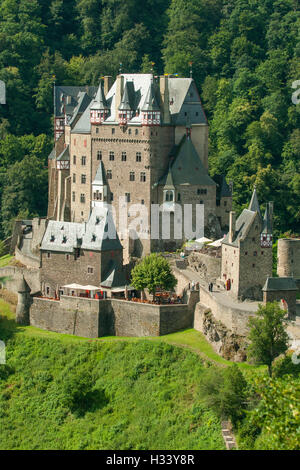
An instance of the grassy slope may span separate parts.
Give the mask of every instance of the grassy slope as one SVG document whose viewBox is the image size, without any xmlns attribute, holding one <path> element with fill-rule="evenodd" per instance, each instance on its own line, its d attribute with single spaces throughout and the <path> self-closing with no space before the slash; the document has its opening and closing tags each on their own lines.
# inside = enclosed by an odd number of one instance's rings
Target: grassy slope
<svg viewBox="0 0 300 470">
<path fill-rule="evenodd" d="M 32 327 L 20 327 L 15 324 L 14 316 L 8 304 L 0 299 L 0 310 L 2 317 L 0 324 L 0 338 L 5 340 L 7 348 L 7 367 L 0 366 L 0 420 L 3 431 L 0 435 L 0 449 L 168 449 L 172 450 L 197 449 L 224 449 L 224 443 L 221 434 L 219 421 L 211 410 L 206 409 L 199 397 L 199 380 L 209 361 L 224 366 L 230 364 L 215 353 L 211 346 L 199 332 L 188 330 L 158 338 L 125 338 L 107 337 L 93 340 L 49 332 Z M 63 387 L 75 373 L 75 384 L 79 383 L 87 371 L 93 375 L 93 388 L 89 392 L 97 398 L 88 400 L 89 407 L 81 413 L 69 409 L 64 401 L 70 392 Z M 249 372 L 253 369 L 248 365 Z"/>
</svg>

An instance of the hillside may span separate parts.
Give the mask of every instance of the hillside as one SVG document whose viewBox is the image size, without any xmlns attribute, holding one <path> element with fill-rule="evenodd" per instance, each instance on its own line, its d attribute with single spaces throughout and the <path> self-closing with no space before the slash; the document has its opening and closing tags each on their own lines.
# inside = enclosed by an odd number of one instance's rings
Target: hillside
<svg viewBox="0 0 300 470">
<path fill-rule="evenodd" d="M 224 449 L 220 423 L 214 412 L 205 406 L 199 397 L 200 379 L 207 367 L 199 357 L 192 352 L 159 342 L 141 340 L 134 342 L 65 341 L 59 338 L 28 336 L 22 333 L 14 334 L 14 324 L 11 320 L 4 325 L 0 322 L 0 337 L 10 336 L 6 339 L 7 355 L 7 366 L 0 368 L 0 414 L 1 424 L 0 449 L 155 449 Z"/>
</svg>

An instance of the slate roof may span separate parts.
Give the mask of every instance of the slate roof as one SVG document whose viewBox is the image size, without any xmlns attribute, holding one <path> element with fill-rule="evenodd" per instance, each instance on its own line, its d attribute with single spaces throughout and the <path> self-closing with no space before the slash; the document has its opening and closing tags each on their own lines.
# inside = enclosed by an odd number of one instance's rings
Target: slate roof
<svg viewBox="0 0 300 470">
<path fill-rule="evenodd" d="M 256 188 L 254 188 L 254 189 L 248 209 L 253 212 L 257 211 L 260 216 L 261 216 L 260 208 L 257 195 Z"/>
<path fill-rule="evenodd" d="M 66 146 L 66 147 L 60 155 L 58 156 L 57 161 L 70 161 L 69 145 Z"/>
<path fill-rule="evenodd" d="M 149 87 L 148 91 L 144 104 L 141 109 L 143 111 L 160 111 L 160 107 L 157 99 L 156 94 L 153 83 L 151 83 Z"/>
<path fill-rule="evenodd" d="M 91 105 L 91 109 L 101 110 L 108 109 L 108 104 L 105 98 L 102 82 L 99 85 L 97 93 L 95 98 Z"/>
<path fill-rule="evenodd" d="M 56 155 L 56 151 L 55 146 L 50 153 L 48 157 L 48 159 L 52 160 L 55 159 Z"/>
<path fill-rule="evenodd" d="M 90 112 L 91 102 L 89 105 L 81 116 L 71 132 L 74 133 L 83 134 L 87 134 L 91 132 Z"/>
<path fill-rule="evenodd" d="M 106 177 L 104 167 L 102 160 L 101 160 L 98 168 L 96 173 L 94 181 L 91 183 L 94 185 L 103 185 L 107 184 L 106 179 Z"/>
<path fill-rule="evenodd" d="M 280 277 L 276 278 L 268 277 L 264 286 L 262 290 L 265 291 L 298 291 L 297 286 L 293 278 L 289 277 Z"/>
<path fill-rule="evenodd" d="M 72 126 L 76 119 L 78 115 L 82 115 L 82 114 L 90 103 L 91 103 L 91 97 L 85 92 L 79 92 L 78 97 L 78 103 L 74 110 L 72 115 L 68 122 L 69 125 Z"/>
<path fill-rule="evenodd" d="M 221 199 L 223 197 L 231 197 L 232 195 L 230 187 L 227 182 L 225 176 L 223 176 L 222 179 L 222 183 L 221 188 L 220 195 Z"/>
<path fill-rule="evenodd" d="M 78 223 L 54 221 L 50 220 L 43 238 L 41 245 L 41 250 L 58 252 L 73 253 L 74 249 L 80 247 L 83 249 L 94 251 L 121 250 L 122 246 L 116 232 L 114 223 L 111 212 L 105 207 L 94 207 L 87 223 Z"/>
<path fill-rule="evenodd" d="M 267 203 L 266 209 L 263 222 L 263 228 L 262 233 L 271 234 L 272 232 L 272 215 L 270 212 L 270 210 L 269 203 Z"/>
<path fill-rule="evenodd" d="M 167 82 L 170 102 L 170 106 L 171 124 L 176 125 L 185 126 L 188 118 L 191 124 L 208 125 L 196 86 L 192 78 L 179 78 L 169 77 Z M 159 110 L 161 102 L 158 83 L 156 83 L 152 74 L 122 74 L 124 81 L 124 90 L 119 110 L 127 110 L 138 111 L 138 115 L 134 114 L 128 124 L 141 124 L 142 120 L 141 111 L 148 110 Z M 116 80 L 105 98 L 107 102 L 107 106 L 110 110 L 110 114 L 103 124 L 116 123 L 117 121 L 115 101 L 116 91 Z M 85 133 L 91 131 L 86 118 L 89 120 L 89 112 L 82 115 L 72 132 Z M 77 87 L 78 91 L 84 87 Z M 97 90 L 95 89 L 94 95 Z"/>
<path fill-rule="evenodd" d="M 121 267 L 117 265 L 114 261 L 112 261 L 109 268 L 107 277 L 106 278 L 102 283 L 101 281 L 101 287 L 112 288 L 116 287 L 125 286 L 127 283 L 124 272 Z"/>
<path fill-rule="evenodd" d="M 169 168 L 167 173 L 162 177 L 158 184 L 162 185 L 166 185 L 168 180 L 170 181 L 170 173 L 175 186 L 182 185 L 194 185 L 211 186 L 216 184 L 210 177 L 201 160 L 195 148 L 191 139 L 184 136 L 181 142 L 177 148 L 177 151 L 173 162 Z"/>
<path fill-rule="evenodd" d="M 86 94 L 91 100 L 96 92 L 97 88 L 93 86 L 80 86 L 82 87 L 74 86 L 55 86 L 55 103 L 56 117 L 60 117 L 64 116 L 64 109 L 68 115 L 72 115 L 80 100 L 81 96 L 80 92 L 86 93 Z M 67 104 L 67 99 L 68 95 L 70 98 L 70 104 Z"/>
<path fill-rule="evenodd" d="M 254 221 L 256 216 L 256 212 L 254 212 L 248 209 L 244 209 L 236 221 L 236 230 L 234 238 L 232 243 L 229 243 L 229 234 L 226 235 L 222 243 L 227 244 L 238 247 L 238 242 L 241 240 L 245 239 L 250 228 Z"/>
</svg>

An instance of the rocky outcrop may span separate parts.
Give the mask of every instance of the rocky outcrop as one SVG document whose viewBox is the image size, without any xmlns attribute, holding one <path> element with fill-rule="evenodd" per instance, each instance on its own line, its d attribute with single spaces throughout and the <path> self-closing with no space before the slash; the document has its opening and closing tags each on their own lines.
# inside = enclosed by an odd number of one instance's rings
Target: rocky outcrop
<svg viewBox="0 0 300 470">
<path fill-rule="evenodd" d="M 246 360 L 246 349 L 247 345 L 245 337 L 236 334 L 231 331 L 223 324 L 215 319 L 210 309 L 204 309 L 201 314 L 201 330 L 208 340 L 212 345 L 216 352 L 226 359 L 237 362 L 242 362 Z"/>
</svg>

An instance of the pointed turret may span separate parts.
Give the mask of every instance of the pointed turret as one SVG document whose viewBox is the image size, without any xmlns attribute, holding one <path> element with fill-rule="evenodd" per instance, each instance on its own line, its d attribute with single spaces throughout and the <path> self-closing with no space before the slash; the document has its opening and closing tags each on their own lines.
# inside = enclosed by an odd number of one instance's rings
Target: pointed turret
<svg viewBox="0 0 300 470">
<path fill-rule="evenodd" d="M 107 202 L 107 185 L 105 173 L 104 166 L 102 161 L 101 160 L 94 180 L 92 183 L 92 207 L 100 206 L 105 205 L 103 204 Z"/>
<path fill-rule="evenodd" d="M 151 83 L 149 87 L 145 101 L 143 106 L 141 110 L 142 112 L 142 125 L 151 126 L 156 125 L 160 125 L 161 121 L 161 114 L 160 107 L 157 100 L 153 83 Z"/>
<path fill-rule="evenodd" d="M 105 98 L 104 92 L 103 89 L 102 82 L 101 82 L 98 88 L 98 90 L 95 99 L 91 105 L 90 111 L 91 113 L 91 123 L 94 124 L 100 124 L 106 120 L 108 116 L 109 112 L 109 107 Z"/>
<path fill-rule="evenodd" d="M 272 247 L 272 242 L 273 220 L 273 202 L 269 202 L 271 203 L 267 203 L 266 210 L 264 215 L 263 224 L 263 229 L 261 235 L 261 246 L 264 247 Z"/>
<path fill-rule="evenodd" d="M 131 90 L 130 89 L 129 82 L 125 83 L 124 91 L 120 105 L 118 109 L 119 111 L 119 124 L 122 125 L 126 125 L 128 121 L 132 118 L 134 111 L 132 102 L 130 94 Z"/>
<path fill-rule="evenodd" d="M 256 187 L 254 187 L 254 189 L 251 200 L 249 205 L 248 210 L 255 212 L 259 212 L 257 213 L 261 216 L 260 208 L 257 196 Z"/>
</svg>

